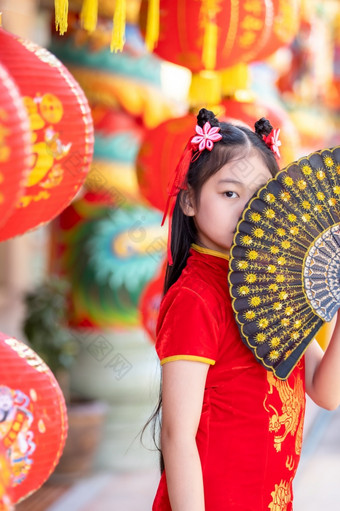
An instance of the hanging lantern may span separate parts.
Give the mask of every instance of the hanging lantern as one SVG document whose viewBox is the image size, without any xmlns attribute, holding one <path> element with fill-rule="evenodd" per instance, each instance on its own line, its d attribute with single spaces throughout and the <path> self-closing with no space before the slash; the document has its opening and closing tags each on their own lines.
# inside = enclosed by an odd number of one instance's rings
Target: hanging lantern
<svg viewBox="0 0 340 511">
<path fill-rule="evenodd" d="M 14 209 L 20 193 L 23 190 L 24 182 L 27 176 L 29 169 L 31 150 L 29 130 L 29 123 L 27 114 L 19 92 L 15 84 L 4 67 L 0 63 L 0 225 L 4 223 Z"/>
<path fill-rule="evenodd" d="M 5 66 L 19 89 L 28 113 L 30 122 L 33 157 L 31 159 L 30 171 L 26 181 L 24 191 L 16 205 L 15 209 L 0 230 L 0 241 L 13 237 L 49 221 L 63 210 L 71 201 L 84 181 L 90 165 L 93 148 L 93 127 L 89 105 L 79 85 L 58 59 L 46 50 L 30 42 L 20 39 L 0 28 L 0 62 Z"/>
<path fill-rule="evenodd" d="M 156 342 L 156 329 L 160 305 L 163 297 L 164 292 L 163 292 L 166 268 L 166 262 L 162 265 L 161 270 L 155 278 L 147 284 L 141 296 L 139 305 L 142 325 L 148 334 L 151 341 L 154 343 Z"/>
<path fill-rule="evenodd" d="M 67 433 L 67 418 L 65 402 L 61 391 L 51 371 L 41 359 L 25 344 L 0 332 L 0 349 L 1 371 L 0 396 L 0 444 L 7 453 L 11 472 L 11 487 L 13 502 L 18 502 L 39 488 L 52 473 L 62 453 Z"/>
<path fill-rule="evenodd" d="M 297 16 L 296 0 L 250 0 L 246 2 L 232 2 L 224 0 L 189 0 L 184 2 L 180 0 L 160 0 L 159 36 L 154 48 L 155 53 L 166 60 L 187 67 L 194 72 L 198 72 L 203 69 L 223 69 L 239 62 L 250 62 L 256 60 L 261 53 L 267 55 L 274 51 L 283 44 L 288 44 L 295 34 L 297 29 Z M 147 8 L 148 4 L 147 0 L 142 0 L 141 13 L 141 25 L 148 41 L 147 20 L 148 12 Z"/>
</svg>

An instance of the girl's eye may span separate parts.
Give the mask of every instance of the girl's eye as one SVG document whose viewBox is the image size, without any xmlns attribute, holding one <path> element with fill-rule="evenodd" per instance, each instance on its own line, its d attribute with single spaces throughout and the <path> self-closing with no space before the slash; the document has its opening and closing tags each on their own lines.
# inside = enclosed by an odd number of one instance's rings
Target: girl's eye
<svg viewBox="0 0 340 511">
<path fill-rule="evenodd" d="M 239 195 L 235 192 L 229 191 L 225 192 L 224 191 L 225 196 L 229 198 L 237 198 L 238 196 Z"/>
</svg>

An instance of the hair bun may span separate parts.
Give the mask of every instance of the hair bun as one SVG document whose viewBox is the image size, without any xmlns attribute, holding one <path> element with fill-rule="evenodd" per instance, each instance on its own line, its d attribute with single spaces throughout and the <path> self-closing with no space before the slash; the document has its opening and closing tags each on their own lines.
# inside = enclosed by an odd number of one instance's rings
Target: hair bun
<svg viewBox="0 0 340 511">
<path fill-rule="evenodd" d="M 255 126 L 255 133 L 259 135 L 261 138 L 262 140 L 263 135 L 268 135 L 273 129 L 272 125 L 271 124 L 268 119 L 267 119 L 263 117 L 257 121 L 254 126 Z"/>
<path fill-rule="evenodd" d="M 211 126 L 219 127 L 219 122 L 215 115 L 212 111 L 202 108 L 199 112 L 197 116 L 197 124 L 202 127 L 207 122 L 209 122 Z"/>
</svg>

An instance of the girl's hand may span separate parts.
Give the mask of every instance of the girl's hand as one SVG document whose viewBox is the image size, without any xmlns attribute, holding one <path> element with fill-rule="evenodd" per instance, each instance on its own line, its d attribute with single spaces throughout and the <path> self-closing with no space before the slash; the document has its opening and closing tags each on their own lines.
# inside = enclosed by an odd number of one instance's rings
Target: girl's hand
<svg viewBox="0 0 340 511">
<path fill-rule="evenodd" d="M 306 351 L 305 355 L 306 369 L 306 392 L 317 405 L 329 410 L 333 410 L 339 406 L 340 402 L 340 314 L 338 314 L 332 336 L 329 345 L 324 353 L 315 339 Z"/>
</svg>

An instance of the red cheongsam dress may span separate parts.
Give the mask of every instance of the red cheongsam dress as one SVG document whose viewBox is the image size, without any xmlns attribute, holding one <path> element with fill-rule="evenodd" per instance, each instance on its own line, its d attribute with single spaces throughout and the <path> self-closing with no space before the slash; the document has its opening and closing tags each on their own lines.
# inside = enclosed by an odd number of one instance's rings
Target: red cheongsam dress
<svg viewBox="0 0 340 511">
<path fill-rule="evenodd" d="M 167 292 L 162 302 L 158 319 L 156 349 L 162 365 L 180 359 L 206 362 L 210 365 L 207 375 L 202 409 L 196 440 L 202 467 L 205 501 L 205 511 L 291 511 L 293 499 L 292 484 L 300 458 L 305 406 L 304 359 L 302 358 L 287 380 L 281 381 L 257 362 L 250 350 L 242 343 L 234 317 L 227 283 L 228 263 L 226 255 L 193 245 L 186 266 L 177 282 Z M 161 477 L 153 505 L 152 511 L 171 511 L 166 480 L 165 470 Z"/>
</svg>

